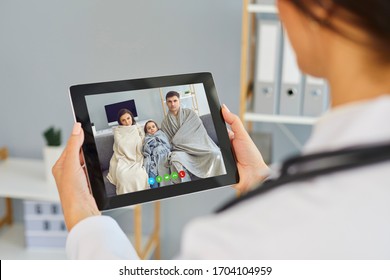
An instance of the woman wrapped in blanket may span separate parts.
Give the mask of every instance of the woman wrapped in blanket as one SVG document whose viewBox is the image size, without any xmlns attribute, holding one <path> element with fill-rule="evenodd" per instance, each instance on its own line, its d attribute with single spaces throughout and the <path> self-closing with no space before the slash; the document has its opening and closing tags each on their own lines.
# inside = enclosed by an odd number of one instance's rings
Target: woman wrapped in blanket
<svg viewBox="0 0 390 280">
<path fill-rule="evenodd" d="M 114 136 L 113 155 L 110 161 L 109 174 L 107 175 L 107 179 L 116 186 L 116 192 L 118 195 L 136 191 L 144 190 L 149 188 L 147 174 L 143 165 L 142 145 L 144 136 L 143 131 L 138 127 L 131 111 L 122 108 L 118 113 L 118 120 L 119 126 L 114 128 Z"/>
<path fill-rule="evenodd" d="M 171 146 L 170 147 L 169 141 L 165 133 L 161 130 L 159 128 L 156 122 L 152 120 L 150 120 L 145 123 L 144 129 L 145 135 L 143 150 L 144 160 L 144 166 L 149 177 L 150 178 L 156 178 L 158 175 L 164 178 L 164 174 L 169 174 L 169 169 L 167 161 Z M 154 184 L 150 184 L 151 188 L 156 188 L 160 185 L 161 187 L 170 183 L 163 180 L 159 184 L 156 180 Z"/>
</svg>

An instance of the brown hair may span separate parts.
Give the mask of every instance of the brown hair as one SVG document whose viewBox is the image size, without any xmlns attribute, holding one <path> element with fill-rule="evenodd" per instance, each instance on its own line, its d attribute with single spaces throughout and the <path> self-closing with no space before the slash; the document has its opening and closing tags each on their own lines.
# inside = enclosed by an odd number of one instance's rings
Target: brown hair
<svg viewBox="0 0 390 280">
<path fill-rule="evenodd" d="M 121 116 L 122 116 L 127 113 L 128 114 L 131 116 L 132 121 L 132 125 L 135 125 L 136 123 L 136 122 L 133 115 L 131 111 L 125 108 L 118 110 L 117 120 L 119 125 L 122 125 L 120 121 Z"/>
<path fill-rule="evenodd" d="M 166 100 L 171 97 L 176 96 L 179 100 L 180 98 L 180 94 L 178 92 L 174 91 L 169 91 L 166 95 Z"/>
<path fill-rule="evenodd" d="M 157 128 L 158 131 L 159 129 L 159 128 L 156 122 L 152 120 L 150 120 L 146 122 L 144 126 L 144 131 L 146 135 L 147 131 L 147 124 L 152 122 L 153 123 L 154 123 Z"/>
<path fill-rule="evenodd" d="M 390 54 L 389 50 L 390 40 L 390 22 L 389 18 L 390 10 L 390 0 L 291 0 L 292 3 L 302 12 L 319 24 L 328 28 L 349 39 L 356 41 L 350 34 L 343 32 L 329 22 L 317 16 L 310 7 L 313 5 L 321 7 L 327 11 L 330 16 L 336 12 L 339 8 L 347 12 L 351 16 L 346 16 L 340 17 L 341 20 L 348 21 L 349 23 L 366 30 L 367 34 L 370 34 L 373 39 L 369 44 L 369 47 L 376 50 L 381 58 L 390 63 Z"/>
</svg>

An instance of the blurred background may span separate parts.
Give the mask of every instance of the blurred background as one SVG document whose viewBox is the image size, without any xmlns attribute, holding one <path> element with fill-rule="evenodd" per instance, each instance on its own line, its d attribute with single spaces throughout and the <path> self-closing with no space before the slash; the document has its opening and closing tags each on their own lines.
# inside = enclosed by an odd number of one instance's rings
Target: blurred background
<svg viewBox="0 0 390 280">
<path fill-rule="evenodd" d="M 212 72 L 221 103 L 225 103 L 233 113 L 238 113 L 239 106 L 242 2 L 235 0 L 117 0 L 109 1 L 97 0 L 69 1 L 51 0 L 0 0 L 0 145 L 8 148 L 10 157 L 42 159 L 42 151 L 45 144 L 42 132 L 52 125 L 62 130 L 64 143 L 70 133 L 73 123 L 73 117 L 68 94 L 68 86 L 84 83 L 137 78 L 204 71 Z M 161 205 L 161 258 L 172 259 L 179 251 L 182 230 L 186 223 L 193 218 L 211 213 L 222 203 L 235 195 L 234 191 L 228 186 L 220 189 L 164 200 Z M 258 124 L 256 128 L 273 135 L 271 162 L 277 162 L 298 149 L 286 139 L 282 132 L 270 124 Z M 130 227 L 131 214 L 124 208 L 106 213 L 116 218 L 124 229 Z M 310 127 L 291 125 L 290 130 L 304 143 L 310 131 Z M 13 199 L 15 222 L 23 221 L 23 205 L 21 201 Z M 147 224 L 151 222 L 145 217 L 143 222 Z M 0 240 L 2 236 L 3 227 L 0 231 Z"/>
</svg>

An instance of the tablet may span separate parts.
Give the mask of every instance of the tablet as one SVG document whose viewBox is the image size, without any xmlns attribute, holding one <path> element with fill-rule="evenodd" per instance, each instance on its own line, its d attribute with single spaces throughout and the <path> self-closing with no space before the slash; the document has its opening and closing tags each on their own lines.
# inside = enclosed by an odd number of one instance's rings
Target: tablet
<svg viewBox="0 0 390 280">
<path fill-rule="evenodd" d="M 237 183 L 238 173 L 226 126 L 223 120 L 215 86 L 211 73 L 193 73 L 185 74 L 75 85 L 70 87 L 70 97 L 76 121 L 81 123 L 86 138 L 82 147 L 91 191 L 100 210 L 105 210 L 207 190 Z"/>
</svg>

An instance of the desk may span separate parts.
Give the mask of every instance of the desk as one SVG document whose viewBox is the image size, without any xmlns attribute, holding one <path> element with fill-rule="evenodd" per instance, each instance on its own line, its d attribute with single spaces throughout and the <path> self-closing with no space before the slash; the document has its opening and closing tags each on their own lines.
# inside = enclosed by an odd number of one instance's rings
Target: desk
<svg viewBox="0 0 390 280">
<path fill-rule="evenodd" d="M 7 197 L 28 200 L 35 200 L 53 202 L 59 202 L 59 197 L 57 187 L 46 182 L 44 170 L 44 163 L 42 160 L 18 158 L 9 158 L 3 161 L 0 161 L 0 197 Z"/>
<path fill-rule="evenodd" d="M 0 162 L 0 197 L 4 197 L 38 201 L 59 202 L 59 197 L 57 187 L 47 182 L 45 176 L 45 169 L 43 160 L 28 159 L 20 158 L 9 158 Z M 134 210 L 135 222 L 135 231 L 134 244 L 140 258 L 148 258 L 154 249 L 156 259 L 160 259 L 160 204 L 157 200 L 155 203 L 155 226 L 153 231 L 147 239 L 145 246 L 142 246 L 142 236 L 141 205 L 136 205 Z M 6 215 L 2 219 L 4 223 L 12 224 L 12 208 L 6 208 Z"/>
<path fill-rule="evenodd" d="M 6 197 L 6 203 L 7 203 L 5 215 L 0 222 L 0 227 L 6 225 L 13 225 L 8 228 L 3 230 L 2 229 L 0 241 L 1 253 L 1 258 L 6 259 L 66 259 L 64 248 L 30 248 L 26 249 L 25 244 L 25 227 L 20 224 L 12 224 L 12 219 L 13 213 L 12 209 L 11 198 L 26 200 L 42 201 L 58 203 L 59 198 L 56 186 L 46 182 L 45 173 L 45 169 L 43 160 L 16 158 L 10 158 L 0 161 L 0 197 Z"/>
<path fill-rule="evenodd" d="M 59 197 L 56 186 L 46 182 L 44 171 L 44 164 L 42 160 L 15 158 L 9 158 L 3 161 L 0 161 L 0 197 L 6 197 L 6 211 L 4 216 L 0 220 L 0 228 L 6 224 L 12 224 L 13 209 L 12 209 L 11 198 L 55 202 L 59 202 Z"/>
</svg>

